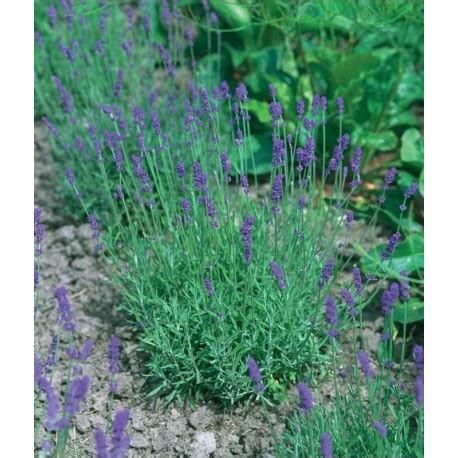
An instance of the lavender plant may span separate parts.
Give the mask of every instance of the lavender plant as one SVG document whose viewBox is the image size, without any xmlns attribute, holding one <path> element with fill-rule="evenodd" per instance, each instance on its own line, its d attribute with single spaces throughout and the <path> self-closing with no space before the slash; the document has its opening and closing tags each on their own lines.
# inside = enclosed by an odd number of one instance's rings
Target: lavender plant
<svg viewBox="0 0 458 458">
<path fill-rule="evenodd" d="M 140 344 L 146 355 L 145 372 L 151 381 L 151 395 L 168 394 L 168 399 L 213 398 L 232 403 L 253 394 L 245 365 L 248 357 L 263 369 L 262 398 L 275 397 L 288 382 L 299 382 L 330 357 L 321 351 L 329 348 L 335 368 L 337 326 L 354 328 L 369 298 L 362 298 L 361 273 L 352 293 L 340 274 L 349 266 L 348 248 L 363 237 L 352 234 L 354 216 L 349 207 L 360 186 L 362 151 L 341 128 L 345 105 L 340 97 L 334 105 L 317 93 L 307 113 L 303 101 L 298 101 L 297 119 L 286 119 L 274 86 L 268 89 L 272 98 L 269 108 L 272 124 L 272 171 L 266 184 L 255 173 L 258 148 L 251 134 L 252 124 L 247 87 L 242 83 L 231 89 L 225 81 L 211 87 L 193 53 L 193 35 L 175 3 L 163 2 L 160 6 L 162 29 L 152 30 L 147 2 L 140 2 L 136 23 L 117 6 L 94 8 L 90 1 L 70 14 L 64 8 L 48 19 L 41 44 L 36 47 L 38 64 L 37 97 L 46 113 L 44 120 L 55 148 L 63 159 L 68 192 L 74 195 L 90 224 L 98 251 L 113 268 L 113 276 L 124 294 L 123 311 L 142 332 Z M 398 232 L 390 238 L 378 264 L 385 265 L 401 240 Z M 388 189 L 393 185 L 397 173 L 391 169 L 385 178 L 378 205 L 383 207 Z M 342 315 L 330 298 L 339 289 L 352 313 Z M 325 127 L 329 118 L 337 116 L 340 127 L 338 138 L 329 138 Z M 394 324 L 388 317 L 385 329 L 390 333 Z M 168 40 L 163 40 L 158 31 L 163 30 Z M 376 223 L 373 217 L 366 230 Z"/>
</svg>

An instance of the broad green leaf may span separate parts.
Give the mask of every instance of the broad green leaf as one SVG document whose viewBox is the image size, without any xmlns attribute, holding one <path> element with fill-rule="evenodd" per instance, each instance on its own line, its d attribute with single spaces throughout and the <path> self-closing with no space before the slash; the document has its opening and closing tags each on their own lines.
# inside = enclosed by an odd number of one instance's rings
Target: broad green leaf
<svg viewBox="0 0 458 458">
<path fill-rule="evenodd" d="M 424 196 L 424 167 L 420 175 L 419 182 L 419 189 L 422 196 Z"/>
<path fill-rule="evenodd" d="M 362 266 L 364 271 L 369 274 L 379 275 L 382 273 L 397 277 L 401 271 L 411 272 L 417 269 L 423 269 L 424 265 L 424 240 L 421 234 L 414 234 L 407 237 L 404 241 L 399 244 L 390 259 L 380 263 L 380 254 L 386 248 L 386 243 L 379 245 L 367 252 L 359 245 L 355 247 L 362 256 Z"/>
<path fill-rule="evenodd" d="M 423 141 L 420 133 L 418 129 L 412 128 L 408 128 L 404 133 L 401 139 L 402 143 L 401 150 L 401 159 L 405 162 L 416 164 L 422 166 L 424 158 L 424 154 Z"/>
<path fill-rule="evenodd" d="M 235 67 L 239 67 L 244 61 L 247 57 L 248 53 L 245 49 L 240 50 L 233 47 L 226 43 L 224 45 L 228 50 L 230 54 L 232 61 L 233 66 Z"/>
<path fill-rule="evenodd" d="M 351 80 L 363 77 L 373 70 L 375 70 L 379 65 L 380 59 L 371 54 L 353 54 L 355 55 L 350 55 L 333 66 L 332 72 L 338 86 L 348 84 Z"/>
<path fill-rule="evenodd" d="M 373 133 L 367 133 L 365 137 L 365 146 L 372 149 L 380 151 L 390 151 L 395 149 L 398 143 L 398 139 L 393 131 L 385 131 L 377 134 Z"/>
<path fill-rule="evenodd" d="M 261 123 L 267 124 L 271 124 L 271 117 L 268 110 L 269 105 L 265 102 L 254 99 L 250 99 L 247 104 L 249 111 L 255 114 L 258 119 Z"/>
<path fill-rule="evenodd" d="M 211 5 L 218 15 L 222 17 L 231 27 L 236 28 L 245 27 L 249 27 L 251 23 L 251 16 L 250 9 L 243 5 L 242 5 L 236 0 L 227 1 L 223 0 L 211 0 Z"/>
<path fill-rule="evenodd" d="M 396 305 L 393 312 L 393 318 L 396 322 L 409 324 L 418 321 L 422 321 L 424 318 L 424 303 L 418 300 L 413 298 L 408 301 L 405 305 L 405 310 L 404 308 L 404 304 L 401 303 Z"/>
</svg>

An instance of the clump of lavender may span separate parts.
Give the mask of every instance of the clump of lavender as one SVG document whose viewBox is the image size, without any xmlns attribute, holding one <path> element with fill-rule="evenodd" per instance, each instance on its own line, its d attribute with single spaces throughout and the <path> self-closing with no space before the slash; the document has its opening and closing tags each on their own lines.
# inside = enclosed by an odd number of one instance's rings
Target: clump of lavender
<svg viewBox="0 0 458 458">
<path fill-rule="evenodd" d="M 334 263 L 333 259 L 329 258 L 325 263 L 325 264 L 321 272 L 320 277 L 318 284 L 318 289 L 323 289 L 329 280 L 332 276 L 333 275 Z"/>
<path fill-rule="evenodd" d="M 286 288 L 286 284 L 283 271 L 278 263 L 274 261 L 272 261 L 270 265 L 272 274 L 276 279 L 279 287 L 280 289 L 284 289 Z"/>
<path fill-rule="evenodd" d="M 247 361 L 248 373 L 249 377 L 254 384 L 256 393 L 261 393 L 264 389 L 265 388 L 262 382 L 262 378 L 261 373 L 255 360 L 253 357 L 248 357 Z"/>
<path fill-rule="evenodd" d="M 302 412 L 307 414 L 311 412 L 313 407 L 313 398 L 312 394 L 307 385 L 303 382 L 299 382 L 296 387 L 299 395 L 299 406 Z"/>
<path fill-rule="evenodd" d="M 389 240 L 387 245 L 385 249 L 381 252 L 380 256 L 382 261 L 388 260 L 395 250 L 401 239 L 401 235 L 399 231 L 397 231 L 389 237 Z"/>
<path fill-rule="evenodd" d="M 255 217 L 249 214 L 245 219 L 240 229 L 241 238 L 244 250 L 243 255 L 244 260 L 247 265 L 251 264 L 252 260 L 253 249 L 252 244 L 252 231 L 255 220 Z"/>
</svg>

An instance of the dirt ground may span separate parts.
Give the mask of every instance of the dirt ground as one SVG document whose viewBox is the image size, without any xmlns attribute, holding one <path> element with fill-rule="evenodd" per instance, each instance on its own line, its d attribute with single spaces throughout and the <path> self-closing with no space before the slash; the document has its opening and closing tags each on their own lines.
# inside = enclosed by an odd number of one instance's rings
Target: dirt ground
<svg viewBox="0 0 458 458">
<path fill-rule="evenodd" d="M 90 338 L 95 341 L 95 346 L 84 368 L 84 373 L 91 377 L 90 393 L 71 430 L 67 456 L 94 456 L 93 432 L 96 427 L 104 427 L 110 379 L 108 371 L 107 348 L 112 334 L 121 337 L 121 353 L 120 372 L 117 377 L 118 389 L 113 408 L 130 408 L 131 415 L 127 431 L 131 438 L 130 457 L 192 457 L 271 456 L 273 435 L 259 405 L 236 408 L 232 414 L 219 411 L 213 404 L 200 405 L 194 409 L 172 405 L 165 406 L 161 399 L 147 400 L 142 391 L 142 365 L 136 352 L 136 341 L 132 329 L 117 311 L 120 297 L 110 282 L 103 260 L 97 257 L 89 226 L 70 224 L 61 211 L 62 203 L 56 191 L 56 178 L 45 130 L 38 125 L 35 134 L 35 205 L 42 208 L 42 220 L 46 231 L 42 256 L 40 305 L 35 324 L 35 351 L 40 355 L 45 355 L 56 329 L 56 304 L 54 293 L 56 286 L 67 286 L 76 324 L 77 347 Z M 284 429 L 286 415 L 296 408 L 297 398 L 292 387 L 289 400 L 270 413 L 272 424 L 279 436 Z M 366 322 L 364 333 L 366 346 L 371 353 L 375 353 L 382 324 L 380 318 Z M 61 382 L 65 377 L 65 355 L 57 366 L 53 381 L 56 390 L 65 388 Z M 330 397 L 331 384 L 324 383 L 317 397 L 318 402 Z"/>
</svg>

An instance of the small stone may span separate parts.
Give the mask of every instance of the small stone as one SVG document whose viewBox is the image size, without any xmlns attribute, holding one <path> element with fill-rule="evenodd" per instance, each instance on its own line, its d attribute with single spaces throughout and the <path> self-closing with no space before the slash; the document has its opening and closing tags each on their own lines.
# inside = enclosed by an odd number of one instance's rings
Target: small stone
<svg viewBox="0 0 458 458">
<path fill-rule="evenodd" d="M 131 435 L 130 439 L 130 443 L 131 447 L 139 449 L 144 449 L 149 447 L 150 446 L 149 442 L 145 437 L 145 436 L 139 433 L 135 433 Z"/>
<path fill-rule="evenodd" d="M 176 436 L 182 436 L 185 434 L 186 430 L 186 419 L 184 418 L 179 418 L 179 419 L 172 421 L 168 422 L 167 424 L 167 428 L 172 431 L 173 431 Z"/>
<path fill-rule="evenodd" d="M 83 433 L 88 432 L 91 428 L 91 421 L 88 415 L 77 415 L 76 420 L 76 426 L 79 431 Z"/>
<path fill-rule="evenodd" d="M 196 440 L 190 445 L 193 450 L 190 456 L 193 458 L 200 458 L 207 457 L 216 451 L 216 440 L 214 432 L 196 432 Z"/>
<path fill-rule="evenodd" d="M 202 430 L 208 427 L 211 423 L 213 419 L 212 411 L 206 406 L 200 407 L 194 412 L 189 416 L 189 420 L 190 425 L 197 429 Z"/>
</svg>

